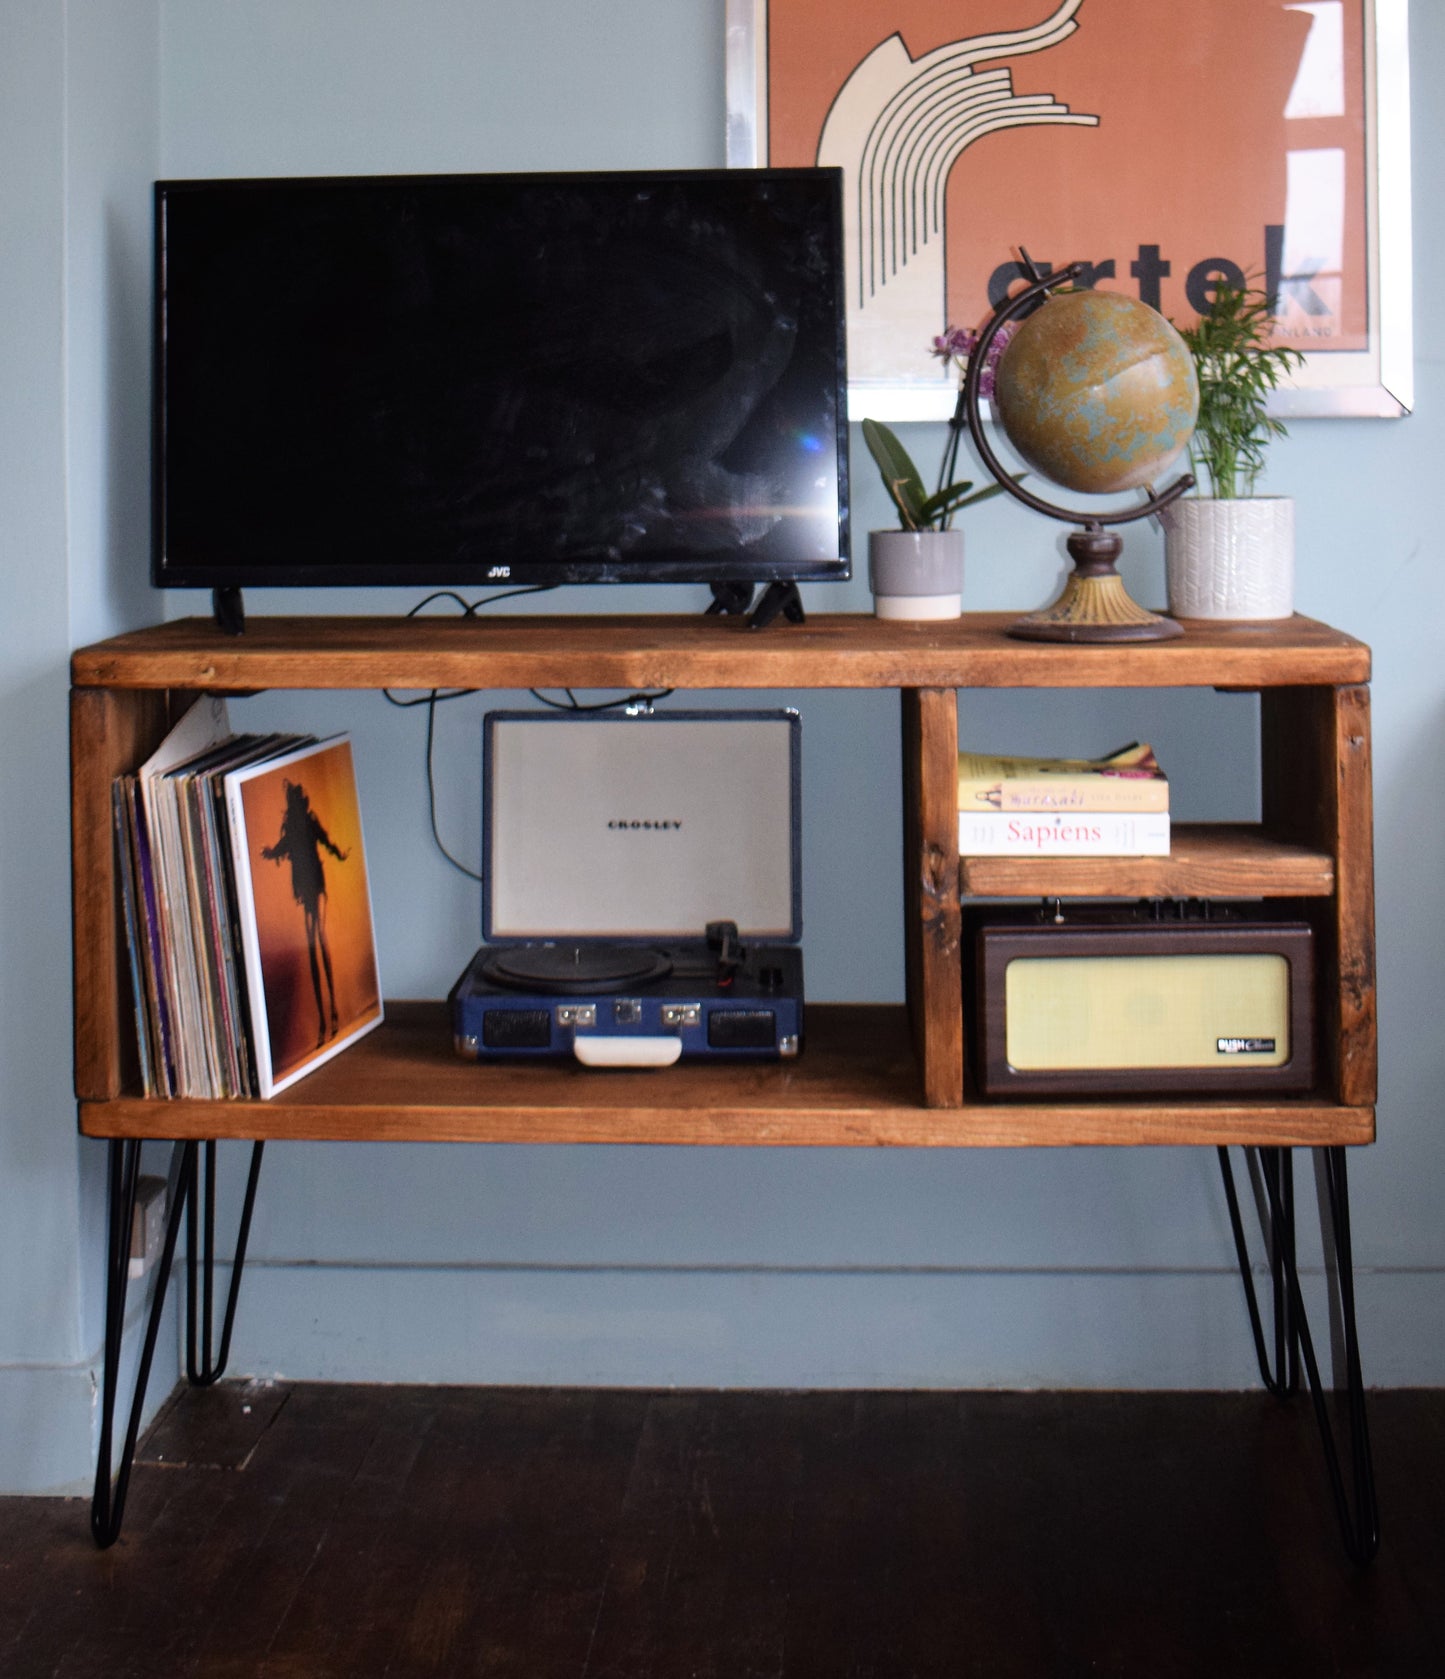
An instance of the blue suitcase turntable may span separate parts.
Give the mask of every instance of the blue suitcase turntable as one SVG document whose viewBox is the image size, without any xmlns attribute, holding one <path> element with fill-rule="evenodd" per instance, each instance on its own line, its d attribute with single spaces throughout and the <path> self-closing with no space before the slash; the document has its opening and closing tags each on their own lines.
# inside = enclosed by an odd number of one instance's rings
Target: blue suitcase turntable
<svg viewBox="0 0 1445 1679">
<path fill-rule="evenodd" d="M 453 989 L 450 1004 L 456 1051 L 474 1060 L 572 1056 L 588 1066 L 664 1066 L 683 1058 L 783 1057 L 798 1054 L 803 1038 L 803 969 L 800 949 L 799 720 L 793 711 L 677 712 L 643 715 L 493 712 L 485 723 L 483 841 L 483 945 Z"/>
</svg>

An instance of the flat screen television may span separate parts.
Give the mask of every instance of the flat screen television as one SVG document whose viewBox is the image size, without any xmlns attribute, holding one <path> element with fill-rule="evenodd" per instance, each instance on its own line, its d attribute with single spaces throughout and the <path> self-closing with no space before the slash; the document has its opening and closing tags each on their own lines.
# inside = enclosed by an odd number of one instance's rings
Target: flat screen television
<svg viewBox="0 0 1445 1679">
<path fill-rule="evenodd" d="M 182 180 L 156 183 L 152 582 L 161 587 L 562 584 L 643 581 L 751 583 L 849 576 L 845 352 L 839 173 L 831 169 L 756 169 L 658 172 Z"/>
</svg>

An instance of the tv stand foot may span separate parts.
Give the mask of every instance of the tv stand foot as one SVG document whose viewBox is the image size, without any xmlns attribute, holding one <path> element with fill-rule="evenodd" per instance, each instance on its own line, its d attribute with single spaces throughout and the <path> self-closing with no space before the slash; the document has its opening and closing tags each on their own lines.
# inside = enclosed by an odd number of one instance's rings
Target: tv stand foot
<svg viewBox="0 0 1445 1679">
<path fill-rule="evenodd" d="M 775 582 L 767 586 L 748 620 L 750 629 L 762 629 L 780 613 L 790 622 L 798 624 L 805 622 L 805 612 L 799 591 L 795 582 Z"/>
<path fill-rule="evenodd" d="M 749 611 L 754 593 L 754 584 L 735 581 L 715 581 L 710 585 L 713 599 L 705 610 L 705 615 L 743 615 Z"/>
<path fill-rule="evenodd" d="M 213 588 L 212 595 L 213 614 L 218 628 L 225 634 L 234 636 L 243 634 L 245 629 L 245 617 L 242 593 L 240 587 Z"/>
</svg>

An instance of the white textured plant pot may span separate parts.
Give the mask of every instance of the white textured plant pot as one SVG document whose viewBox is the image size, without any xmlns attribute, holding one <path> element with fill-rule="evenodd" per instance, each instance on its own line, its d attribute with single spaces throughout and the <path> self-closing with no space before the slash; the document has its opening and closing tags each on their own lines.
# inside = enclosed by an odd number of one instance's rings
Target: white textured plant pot
<svg viewBox="0 0 1445 1679">
<path fill-rule="evenodd" d="M 1169 612 L 1178 618 L 1262 620 L 1290 617 L 1294 609 L 1294 503 L 1290 497 L 1271 497 L 1230 500 L 1184 496 L 1163 511 Z"/>
<path fill-rule="evenodd" d="M 962 612 L 964 533 L 961 529 L 913 531 L 889 530 L 869 533 L 869 578 L 874 597 L 875 614 L 880 618 L 926 620 L 957 618 Z"/>
</svg>

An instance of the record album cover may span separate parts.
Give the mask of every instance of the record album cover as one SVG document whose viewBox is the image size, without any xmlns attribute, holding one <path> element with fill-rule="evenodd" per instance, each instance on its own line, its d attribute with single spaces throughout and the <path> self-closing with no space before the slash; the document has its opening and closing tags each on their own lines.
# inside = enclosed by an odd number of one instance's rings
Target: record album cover
<svg viewBox="0 0 1445 1679">
<path fill-rule="evenodd" d="M 240 926 L 261 1096 L 268 1097 L 329 1059 L 380 1023 L 383 1014 L 359 805 L 349 738 L 343 734 L 226 775 L 226 793 L 235 866 Z"/>
</svg>

